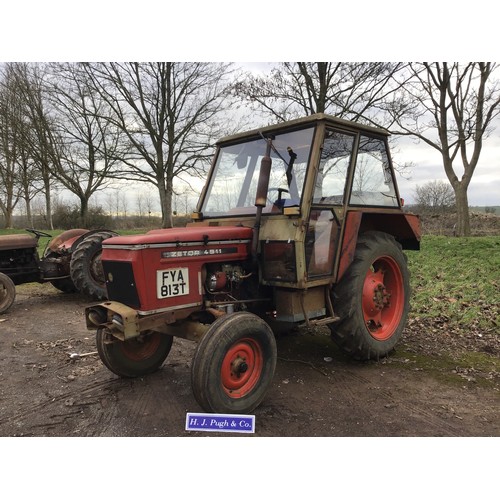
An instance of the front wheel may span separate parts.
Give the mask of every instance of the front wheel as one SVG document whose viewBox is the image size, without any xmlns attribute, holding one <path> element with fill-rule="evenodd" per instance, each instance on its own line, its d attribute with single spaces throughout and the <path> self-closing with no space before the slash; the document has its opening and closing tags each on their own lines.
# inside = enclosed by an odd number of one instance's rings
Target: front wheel
<svg viewBox="0 0 500 500">
<path fill-rule="evenodd" d="M 335 289 L 333 299 L 336 312 L 342 320 L 330 325 L 333 340 L 345 351 L 357 359 L 378 359 L 387 355 L 395 347 L 401 336 L 407 320 L 410 294 L 409 275 L 406 258 L 401 247 L 390 234 L 370 230 L 359 237 L 353 262 Z"/>
<path fill-rule="evenodd" d="M 134 378 L 152 373 L 160 368 L 170 352 L 173 341 L 173 337 L 156 331 L 145 331 L 139 337 L 124 341 L 119 340 L 109 333 L 106 328 L 98 328 L 96 335 L 96 344 L 98 353 L 102 362 L 109 370 L 118 375 L 125 378 Z"/>
<path fill-rule="evenodd" d="M 14 284 L 10 277 L 0 272 L 0 314 L 8 310 L 14 302 L 16 294 L 16 289 Z"/>
<path fill-rule="evenodd" d="M 277 358 L 276 342 L 272 330 L 260 317 L 248 312 L 238 312 L 218 318 L 203 336 L 195 351 L 191 371 L 191 381 L 193 393 L 198 403 L 206 412 L 227 413 L 249 413 L 261 403 L 273 379 Z"/>
</svg>

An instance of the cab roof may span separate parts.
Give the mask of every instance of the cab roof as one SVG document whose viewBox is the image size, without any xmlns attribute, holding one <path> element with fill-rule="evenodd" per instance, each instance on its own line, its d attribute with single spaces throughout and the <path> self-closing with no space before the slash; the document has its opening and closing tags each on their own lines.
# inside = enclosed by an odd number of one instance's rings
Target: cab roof
<svg viewBox="0 0 500 500">
<path fill-rule="evenodd" d="M 321 113 L 311 115 L 293 120 L 254 129 L 222 138 L 217 143 L 217 145 L 230 142 L 253 138 L 253 137 L 274 132 L 278 132 L 290 128 L 300 128 L 322 122 L 324 122 L 328 125 L 349 129 L 353 131 L 360 131 L 369 132 L 374 134 L 386 136 L 391 135 L 388 131 L 384 129 L 363 124 L 339 118 L 332 115 Z"/>
</svg>

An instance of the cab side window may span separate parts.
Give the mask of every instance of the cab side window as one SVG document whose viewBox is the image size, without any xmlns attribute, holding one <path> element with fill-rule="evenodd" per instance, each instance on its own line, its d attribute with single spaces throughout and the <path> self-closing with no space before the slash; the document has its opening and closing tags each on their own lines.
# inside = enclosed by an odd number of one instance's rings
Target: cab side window
<svg viewBox="0 0 500 500">
<path fill-rule="evenodd" d="M 379 138 L 375 138 L 366 136 L 361 136 L 356 162 L 351 194 L 349 202 L 354 205 L 389 206 L 398 206 L 398 201 L 395 192 L 394 183 L 389 164 L 385 141 Z"/>
<path fill-rule="evenodd" d="M 321 155 L 319 170 L 316 181 L 313 203 L 324 204 L 342 204 L 347 176 L 347 172 L 350 164 L 354 142 L 354 136 L 341 132 L 333 130 L 327 130 Z"/>
</svg>

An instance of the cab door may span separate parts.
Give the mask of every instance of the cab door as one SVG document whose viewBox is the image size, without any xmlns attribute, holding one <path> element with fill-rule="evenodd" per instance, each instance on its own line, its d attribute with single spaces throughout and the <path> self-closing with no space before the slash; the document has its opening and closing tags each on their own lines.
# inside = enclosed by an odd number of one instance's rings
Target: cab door
<svg viewBox="0 0 500 500">
<path fill-rule="evenodd" d="M 338 216 L 345 201 L 346 191 L 346 181 L 352 157 L 356 136 L 357 135 L 333 129 L 326 129 L 325 135 L 317 173 L 305 242 L 305 252 L 308 281 L 323 278 L 332 274 L 340 235 L 340 221 Z"/>
</svg>

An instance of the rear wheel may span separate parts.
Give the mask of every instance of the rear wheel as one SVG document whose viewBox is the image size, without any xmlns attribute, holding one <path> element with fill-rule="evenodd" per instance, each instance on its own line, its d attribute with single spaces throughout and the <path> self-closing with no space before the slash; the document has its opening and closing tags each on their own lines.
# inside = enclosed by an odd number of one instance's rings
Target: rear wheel
<svg viewBox="0 0 500 500">
<path fill-rule="evenodd" d="M 341 319 L 339 322 L 330 325 L 333 340 L 345 351 L 357 359 L 377 359 L 385 356 L 395 347 L 401 336 L 407 320 L 410 294 L 409 277 L 406 258 L 401 247 L 392 236 L 382 232 L 372 231 L 362 234 L 359 238 L 353 262 L 334 291 L 334 306 Z"/>
<path fill-rule="evenodd" d="M 71 278 L 61 278 L 63 279 L 53 280 L 50 281 L 53 286 L 57 289 L 65 293 L 73 293 L 77 291 L 77 290 Z"/>
<path fill-rule="evenodd" d="M 124 341 L 119 340 L 109 333 L 106 328 L 98 328 L 96 335 L 96 344 L 98 353 L 102 362 L 109 370 L 118 375 L 125 378 L 132 378 L 149 374 L 158 370 L 167 357 L 171 349 L 174 337 L 151 330 L 142 333 L 139 337 Z"/>
<path fill-rule="evenodd" d="M 275 339 L 272 330 L 260 317 L 247 312 L 238 312 L 218 318 L 210 327 L 201 340 L 197 347 L 192 364 L 191 379 L 193 394 L 204 411 L 222 413 L 249 413 L 261 403 L 273 379 L 277 358 L 277 351 Z"/>
<path fill-rule="evenodd" d="M 0 273 L 0 314 L 8 310 L 14 302 L 16 294 L 16 290 L 15 285 L 8 275 Z"/>
<path fill-rule="evenodd" d="M 102 245 L 102 241 L 115 235 L 107 232 L 99 232 L 91 235 L 82 240 L 77 246 L 73 253 L 71 258 L 70 269 L 71 278 L 78 291 L 96 300 L 103 300 L 107 298 L 107 293 L 104 274 L 101 263 Z"/>
</svg>

